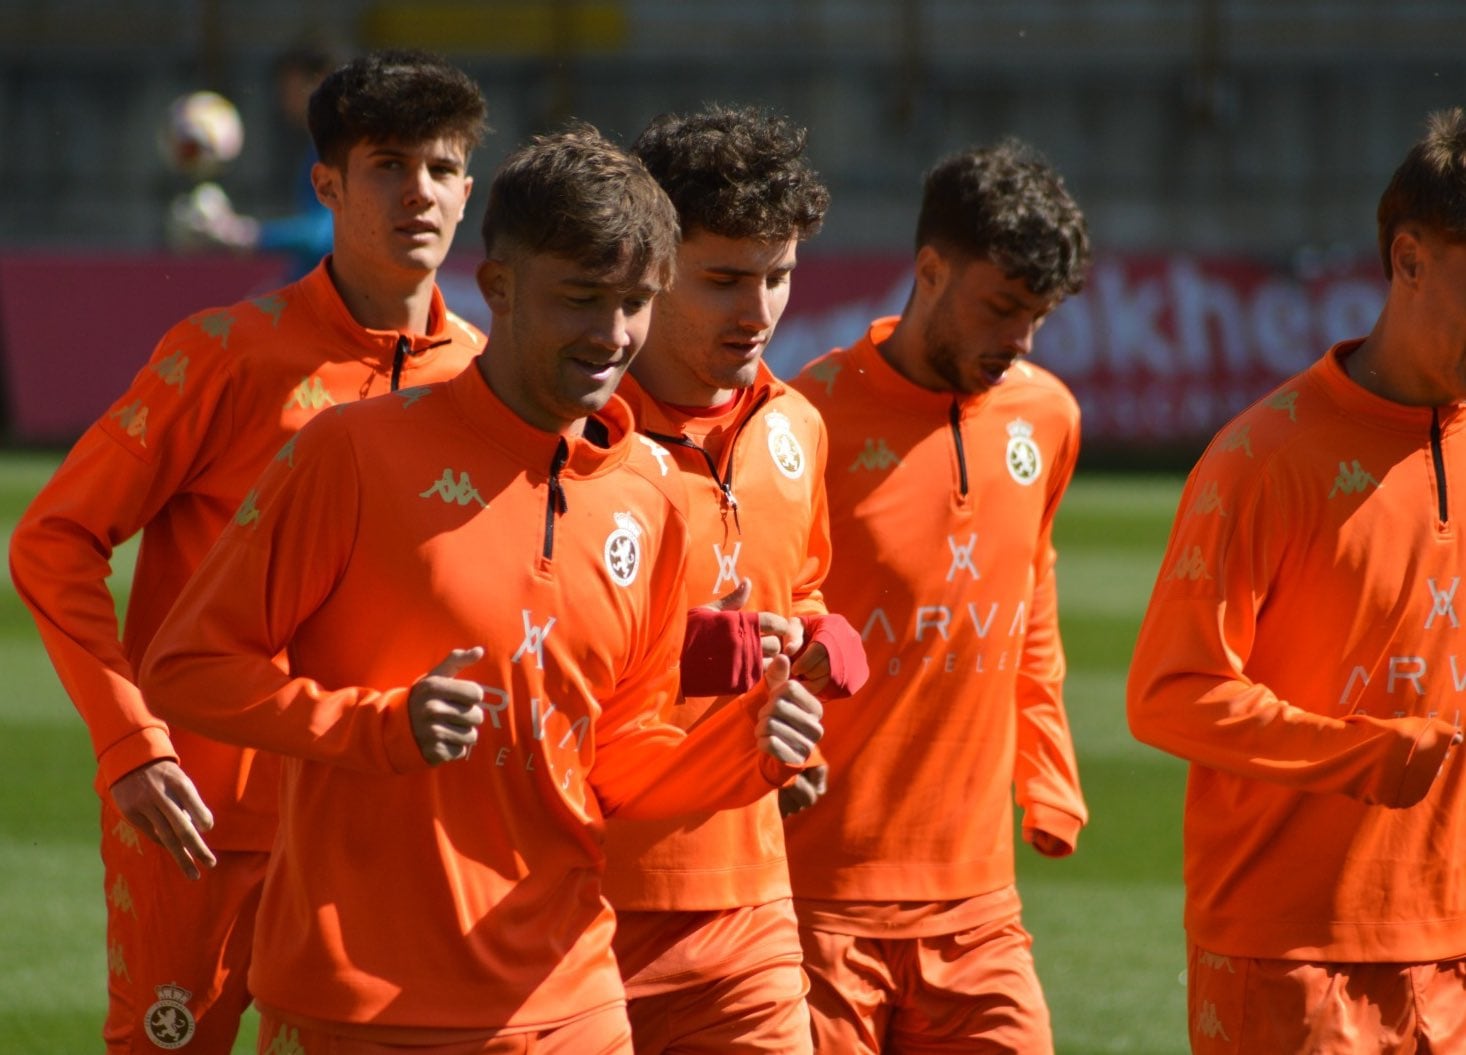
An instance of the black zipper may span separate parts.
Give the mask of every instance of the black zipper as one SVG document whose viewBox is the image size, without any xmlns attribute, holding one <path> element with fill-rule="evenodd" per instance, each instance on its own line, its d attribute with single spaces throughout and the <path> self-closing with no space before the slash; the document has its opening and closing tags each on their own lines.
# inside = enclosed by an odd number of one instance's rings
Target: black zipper
<svg viewBox="0 0 1466 1055">
<path fill-rule="evenodd" d="M 390 391 L 395 392 L 399 389 L 401 376 L 406 356 L 410 353 L 411 343 L 405 335 L 399 335 L 396 344 L 390 382 Z"/>
<path fill-rule="evenodd" d="M 963 497 L 967 496 L 969 487 L 967 469 L 960 425 L 960 408 L 958 402 L 954 399 L 949 408 L 949 418 L 957 459 L 959 471 L 960 493 Z"/>
<path fill-rule="evenodd" d="M 1449 522 L 1449 509 L 1441 427 L 1438 408 L 1432 408 L 1432 418 L 1430 434 L 1431 449 L 1437 489 L 1439 523 L 1445 524 Z"/>
<path fill-rule="evenodd" d="M 754 415 L 769 399 L 765 391 L 734 428 L 727 445 L 728 455 L 728 467 L 725 475 L 720 476 L 714 459 L 710 452 L 685 435 L 672 435 L 650 431 L 646 432 L 647 437 L 662 443 L 687 448 L 700 454 L 708 467 L 709 475 L 719 487 L 727 507 L 734 515 L 736 528 L 741 533 L 741 523 L 739 518 L 738 503 L 733 490 L 733 480 L 734 450 L 744 430 Z"/>
<path fill-rule="evenodd" d="M 546 560 L 553 558 L 555 520 L 557 515 L 564 515 L 568 508 L 560 474 L 568 460 L 569 450 L 567 441 L 561 436 L 550 466 L 543 552 L 543 556 Z"/>
</svg>

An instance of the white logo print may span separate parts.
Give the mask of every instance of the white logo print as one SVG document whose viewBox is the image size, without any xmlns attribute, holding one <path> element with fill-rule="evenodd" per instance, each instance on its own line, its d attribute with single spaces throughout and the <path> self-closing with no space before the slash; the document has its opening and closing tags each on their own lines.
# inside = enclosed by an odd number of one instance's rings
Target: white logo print
<svg viewBox="0 0 1466 1055">
<path fill-rule="evenodd" d="M 606 539 L 604 550 L 605 565 L 613 580 L 622 587 L 628 586 L 636 579 L 640 562 L 640 537 L 643 529 L 629 513 L 618 512 L 613 515 L 618 526 Z"/>
<path fill-rule="evenodd" d="M 805 468 L 805 457 L 798 440 L 793 433 L 789 419 L 784 414 L 771 410 L 765 417 L 768 433 L 768 446 L 774 462 L 779 471 L 789 479 L 798 479 L 803 475 Z"/>
<path fill-rule="evenodd" d="M 155 992 L 159 999 L 146 1010 L 144 1017 L 144 1027 L 148 1037 L 156 1047 L 171 1050 L 184 1047 L 192 1039 L 196 1029 L 196 1023 L 193 1015 L 186 1005 L 192 995 L 190 991 L 175 984 L 155 986 Z"/>
<path fill-rule="evenodd" d="M 735 543 L 731 554 L 725 555 L 718 544 L 713 544 L 713 550 L 719 569 L 719 574 L 713 588 L 713 593 L 720 594 L 725 580 L 737 587 L 739 580 L 737 569 L 737 564 L 741 548 L 741 541 Z"/>
<path fill-rule="evenodd" d="M 1430 628 L 1437 616 L 1446 616 L 1452 628 L 1459 627 L 1459 621 L 1454 609 L 1454 598 L 1460 583 L 1460 576 L 1452 578 L 1449 588 L 1444 590 L 1437 587 L 1435 578 L 1426 579 L 1433 601 L 1433 608 L 1425 622 L 1425 628 Z"/>
<path fill-rule="evenodd" d="M 954 536 L 948 536 L 947 541 L 953 558 L 946 577 L 947 582 L 953 582 L 957 573 L 961 570 L 969 571 L 975 580 L 981 577 L 973 562 L 972 556 L 978 536 L 974 533 L 969 535 L 966 545 L 959 544 Z"/>
<path fill-rule="evenodd" d="M 645 445 L 656 460 L 661 471 L 661 475 L 665 477 L 669 471 L 668 459 L 670 458 L 670 452 L 664 447 L 644 435 L 638 434 L 637 439 Z"/>
<path fill-rule="evenodd" d="M 542 628 L 534 624 L 531 611 L 526 609 L 522 613 L 525 637 L 511 660 L 517 663 L 528 651 L 535 656 L 537 669 L 544 669 L 544 642 L 549 635 L 556 620 L 552 615 Z"/>
<path fill-rule="evenodd" d="M 1042 458 L 1040 450 L 1032 438 L 1033 425 L 1020 418 L 1012 421 L 1006 428 L 1010 438 L 1007 445 L 1005 459 L 1007 468 L 1012 478 L 1021 485 L 1030 485 L 1036 480 L 1042 470 Z"/>
</svg>

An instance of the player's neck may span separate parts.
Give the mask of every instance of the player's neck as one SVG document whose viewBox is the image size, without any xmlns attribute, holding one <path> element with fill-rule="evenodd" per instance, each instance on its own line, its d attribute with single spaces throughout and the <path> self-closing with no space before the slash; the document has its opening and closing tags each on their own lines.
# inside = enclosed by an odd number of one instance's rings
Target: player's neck
<svg viewBox="0 0 1466 1055">
<path fill-rule="evenodd" d="M 419 334 L 427 334 L 433 298 L 435 272 L 419 272 L 408 277 L 379 275 L 368 269 L 358 270 L 332 259 L 330 267 L 331 277 L 343 302 L 355 321 L 366 329 L 398 331 Z"/>
</svg>

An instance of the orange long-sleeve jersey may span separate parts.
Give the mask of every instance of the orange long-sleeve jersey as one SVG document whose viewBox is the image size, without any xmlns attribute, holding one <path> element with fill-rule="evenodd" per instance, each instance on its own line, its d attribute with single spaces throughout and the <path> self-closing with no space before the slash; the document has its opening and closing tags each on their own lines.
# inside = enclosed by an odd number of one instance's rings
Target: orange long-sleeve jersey
<svg viewBox="0 0 1466 1055">
<path fill-rule="evenodd" d="M 1189 477 L 1134 656 L 1127 699 L 1131 727 L 1137 738 L 1191 761 L 1185 812 L 1186 927 L 1192 940 L 1215 953 L 1348 962 L 1419 962 L 1466 955 L 1466 790 L 1458 761 L 1440 765 L 1461 718 L 1466 665 L 1458 588 L 1466 558 L 1460 497 L 1466 494 L 1466 411 L 1459 405 L 1435 409 L 1395 405 L 1354 384 L 1340 363 L 1359 343 L 1347 342 L 1254 405 L 1219 432 Z"/>
<path fill-rule="evenodd" d="M 656 401 L 628 375 L 618 389 L 631 407 L 639 430 L 657 443 L 658 459 L 679 469 L 688 493 L 690 533 L 687 584 L 689 605 L 703 605 L 725 595 L 747 576 L 754 583 L 745 611 L 773 611 L 785 616 L 817 617 L 826 613 L 820 586 L 831 558 L 823 474 L 826 440 L 823 422 L 805 398 L 784 385 L 761 363 L 755 383 L 742 391 L 725 413 L 702 420 Z M 618 910 L 716 910 L 763 904 L 790 894 L 782 827 L 775 794 L 747 807 L 684 817 L 672 822 L 614 821 L 607 825 L 606 896 Z M 667 716 L 679 726 L 690 729 L 727 697 L 683 697 Z M 717 451 L 710 464 L 702 452 Z"/>
<path fill-rule="evenodd" d="M 350 316 L 323 264 L 305 278 L 266 295 L 192 316 L 168 331 L 126 393 L 83 435 L 50 481 L 31 503 L 10 540 L 10 569 L 17 591 L 31 610 L 59 677 L 89 729 L 98 765 L 99 792 L 144 763 L 170 758 L 179 760 L 216 817 L 209 843 L 220 849 L 268 850 L 273 836 L 278 775 L 273 761 L 182 731 L 172 731 L 152 712 L 136 685 L 136 667 L 166 612 L 259 473 L 289 436 L 321 409 L 389 391 L 395 367 L 403 384 L 415 385 L 456 376 L 486 344 L 482 333 L 448 312 L 435 289 L 426 335 L 364 329 Z M 123 635 L 119 636 L 114 604 L 106 583 L 115 546 L 142 532 Z"/>
<path fill-rule="evenodd" d="M 750 713 L 760 696 L 729 706 L 686 735 L 652 713 L 677 691 L 686 531 L 680 485 L 635 438 L 626 406 L 614 399 L 601 414 L 608 445 L 541 432 L 512 414 L 472 367 L 455 380 L 324 414 L 282 450 L 182 595 L 147 655 L 142 684 L 160 713 L 220 739 L 285 754 L 280 830 L 259 911 L 250 989 L 263 1005 L 306 1021 L 356 1024 L 382 1040 L 403 1029 L 542 1029 L 623 999 L 609 946 L 614 917 L 600 894 L 602 813 L 653 816 L 754 801 L 794 772 L 758 752 Z M 484 684 L 486 720 L 470 758 L 429 769 L 416 746 L 405 707 L 410 686 L 455 647 L 486 646 L 486 658 L 457 675 Z M 271 660 L 284 649 L 290 672 Z"/>
<path fill-rule="evenodd" d="M 1025 813 L 1025 822 L 1073 843 L 1087 817 L 1062 700 L 1064 661 L 1057 621 L 1051 525 L 1078 454 L 1078 407 L 1055 377 L 1024 361 L 1013 366 L 1003 384 L 979 396 L 956 397 L 919 388 L 896 372 L 877 351 L 897 320 L 878 319 L 861 342 L 813 361 L 793 382 L 824 416 L 830 438 L 827 478 L 834 559 L 823 590 L 829 607 L 846 615 L 864 637 L 871 678 L 830 723 L 820 749 L 829 763 L 828 791 L 819 803 L 785 820 L 795 898 L 840 902 L 945 901 L 972 898 L 1013 884 L 1012 788 Z"/>
</svg>

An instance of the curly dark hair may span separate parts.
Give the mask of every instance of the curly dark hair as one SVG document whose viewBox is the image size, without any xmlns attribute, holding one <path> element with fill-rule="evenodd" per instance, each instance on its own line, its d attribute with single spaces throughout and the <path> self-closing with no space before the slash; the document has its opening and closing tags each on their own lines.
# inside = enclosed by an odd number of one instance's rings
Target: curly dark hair
<svg viewBox="0 0 1466 1055">
<path fill-rule="evenodd" d="M 477 83 L 462 71 L 435 56 L 415 50 L 391 49 L 370 52 L 330 72 L 311 96 L 308 109 L 308 124 L 319 158 L 328 165 L 343 166 L 352 147 L 361 142 L 398 142 L 415 145 L 440 138 L 459 141 L 467 154 L 479 145 L 486 130 L 487 103 Z"/>
<path fill-rule="evenodd" d="M 819 230 L 829 203 L 829 193 L 802 155 L 807 141 L 806 130 L 758 108 L 712 105 L 693 115 L 665 114 L 655 117 L 630 148 L 663 187 L 676 208 L 685 235 L 700 228 L 718 236 L 774 241 L 794 237 L 805 239 Z"/>
<path fill-rule="evenodd" d="M 1068 192 L 1061 177 L 1034 148 L 1016 138 L 1007 138 L 992 147 L 967 149 L 942 159 L 927 173 L 916 233 L 916 248 L 928 245 L 992 262 L 1009 278 L 1022 279 L 1038 296 L 1071 295 L 1083 289 L 1091 254 L 1085 217 Z"/>
<path fill-rule="evenodd" d="M 1454 241 L 1466 241 L 1466 113 L 1459 106 L 1429 114 L 1425 134 L 1411 149 L 1394 174 L 1379 202 L 1377 213 L 1379 248 L 1386 279 L 1392 278 L 1391 244 L 1400 227 L 1407 224 L 1418 224 Z"/>
<path fill-rule="evenodd" d="M 640 161 L 606 139 L 590 124 L 576 123 L 555 134 L 538 136 L 506 158 L 491 186 L 481 231 L 487 256 L 492 258 L 518 251 L 553 254 L 575 260 L 599 273 L 628 263 L 635 274 L 653 272 L 664 287 L 671 282 L 679 236 L 677 218 L 671 202 Z"/>
</svg>

